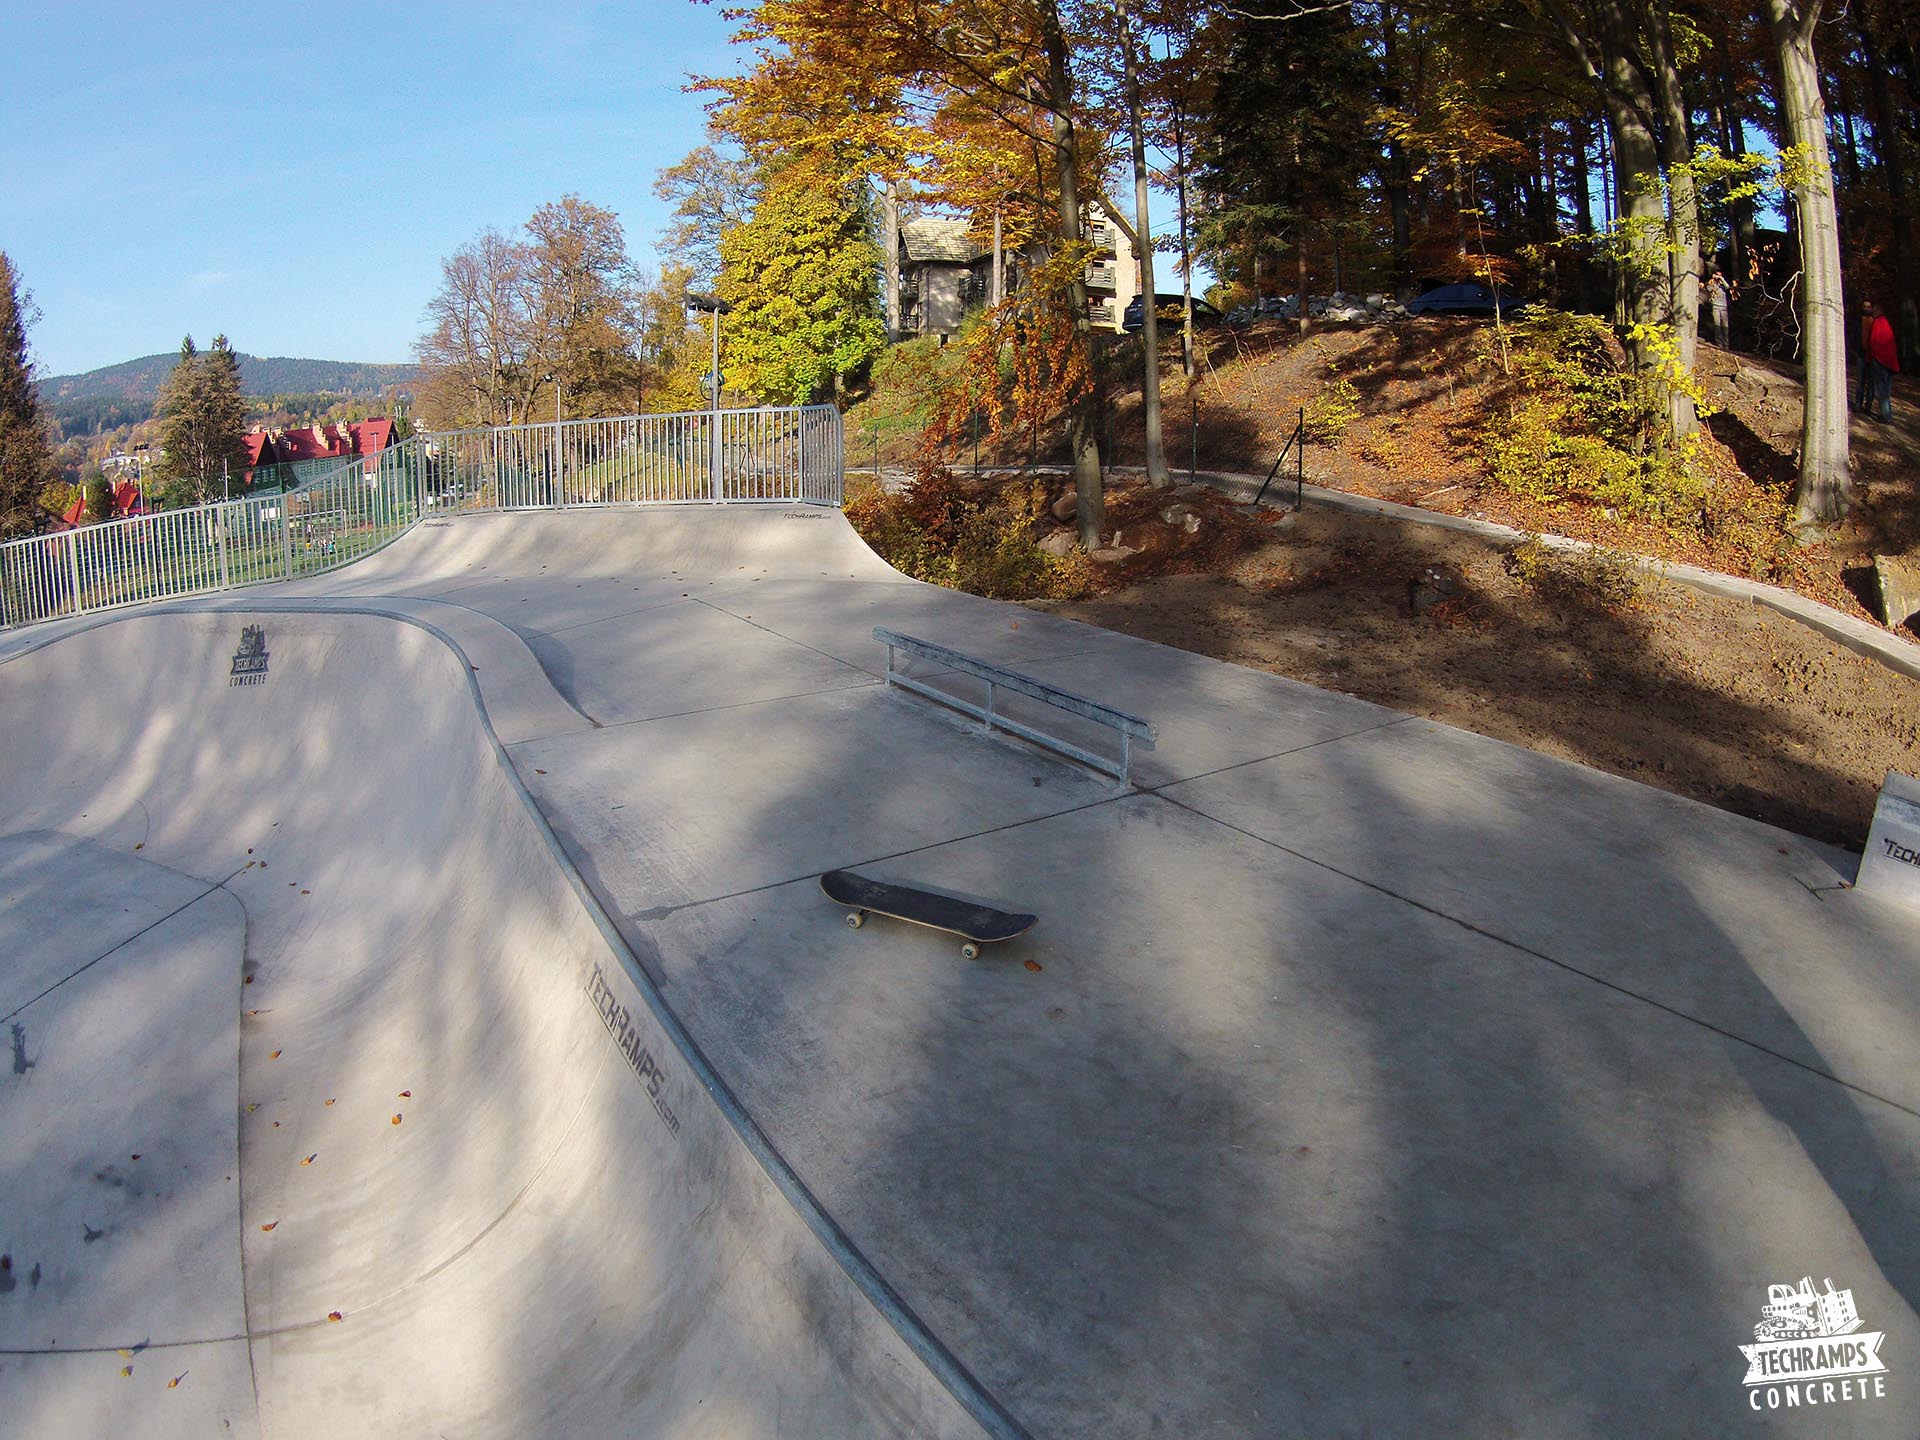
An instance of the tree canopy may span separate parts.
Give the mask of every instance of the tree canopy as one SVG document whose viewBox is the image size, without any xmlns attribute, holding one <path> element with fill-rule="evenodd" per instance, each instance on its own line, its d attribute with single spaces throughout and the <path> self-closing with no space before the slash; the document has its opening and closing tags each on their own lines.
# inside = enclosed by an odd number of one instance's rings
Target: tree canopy
<svg viewBox="0 0 1920 1440">
<path fill-rule="evenodd" d="M 0 251 L 0 540 L 29 532 L 37 526 L 40 514 L 39 495 L 57 477 L 48 433 L 38 406 L 26 333 L 34 317 L 31 295 L 25 290 L 12 260 Z"/>
</svg>

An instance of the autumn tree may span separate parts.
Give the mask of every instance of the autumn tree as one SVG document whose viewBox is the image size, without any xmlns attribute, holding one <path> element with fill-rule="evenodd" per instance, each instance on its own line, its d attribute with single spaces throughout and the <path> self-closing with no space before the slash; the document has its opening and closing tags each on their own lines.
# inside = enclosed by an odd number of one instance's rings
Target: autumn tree
<svg viewBox="0 0 1920 1440">
<path fill-rule="evenodd" d="M 162 386 L 156 415 L 161 424 L 163 452 L 156 470 L 164 502 L 170 505 L 202 503 L 228 497 L 244 472 L 246 411 L 237 357 L 224 335 L 217 335 L 204 355 L 198 352 L 190 335 L 183 340 L 178 362 Z"/>
<path fill-rule="evenodd" d="M 757 63 L 746 73 L 702 82 L 721 94 L 718 121 L 748 146 L 781 146 L 788 161 L 828 168 L 871 163 L 862 157 L 938 159 L 931 133 L 941 110 L 957 105 L 989 119 L 1038 160 L 1052 218 L 1048 255 L 1031 273 L 1024 305 L 1054 308 L 1072 339 L 1059 364 L 1047 367 L 1056 400 L 1066 411 L 1081 544 L 1097 546 L 1105 514 L 1084 271 L 1090 252 L 1083 235 L 1083 204 L 1097 196 L 1100 165 L 1086 163 L 1101 148 L 1077 78 L 1070 22 L 1081 17 L 1058 0 L 763 0 L 743 15 L 736 41 L 753 49 Z"/>
<path fill-rule="evenodd" d="M 635 389 L 634 306 L 638 275 L 628 255 L 623 228 L 616 214 L 571 194 L 539 208 L 528 222 L 527 271 L 533 326 L 533 361 L 541 373 L 541 384 L 555 389 L 555 413 L 576 416 L 626 412 Z"/>
<path fill-rule="evenodd" d="M 749 220 L 760 198 L 761 168 L 751 159 L 729 151 L 727 138 L 711 130 L 707 139 L 678 163 L 661 171 L 653 184 L 654 195 L 674 206 L 659 248 L 670 264 L 686 267 L 695 286 L 709 289 L 716 283 L 721 269 L 720 240 L 728 230 Z"/>
<path fill-rule="evenodd" d="M 420 409 L 436 428 L 522 423 L 549 418 L 627 412 L 645 388 L 634 349 L 639 276 L 628 256 L 623 228 L 615 213 L 571 195 L 539 208 L 522 229 L 510 235 L 490 228 L 442 261 L 442 284 L 425 309 L 428 328 L 415 345 L 423 373 Z"/>
<path fill-rule="evenodd" d="M 25 290 L 13 262 L 5 252 L 0 252 L 0 540 L 29 532 L 37 527 L 40 511 L 37 497 L 57 476 L 45 423 L 39 410 L 26 332 L 36 316 L 30 294 Z"/>
<path fill-rule="evenodd" d="M 534 361 L 536 313 L 529 277 L 531 261 L 525 244 L 491 227 L 442 261 L 442 283 L 426 308 L 427 332 L 415 343 L 422 374 L 419 412 L 433 428 L 447 429 L 476 424 L 510 424 L 527 418 L 538 382 Z"/>
<path fill-rule="evenodd" d="M 848 377 L 864 369 L 885 345 L 884 329 L 877 307 L 878 254 L 871 241 L 861 196 L 850 182 L 833 188 L 803 170 L 776 174 L 766 186 L 751 218 L 721 236 L 719 294 L 734 307 L 723 330 L 724 368 L 731 384 L 765 403 L 801 405 L 832 395 L 839 400 Z"/>
</svg>

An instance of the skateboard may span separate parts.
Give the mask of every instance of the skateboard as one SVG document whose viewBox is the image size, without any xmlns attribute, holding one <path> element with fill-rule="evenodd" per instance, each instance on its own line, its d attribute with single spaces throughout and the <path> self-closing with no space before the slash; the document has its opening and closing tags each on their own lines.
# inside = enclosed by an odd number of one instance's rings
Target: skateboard
<svg viewBox="0 0 1920 1440">
<path fill-rule="evenodd" d="M 836 870 L 820 875 L 820 887 L 829 899 L 850 908 L 846 918 L 848 926 L 859 929 L 871 912 L 945 931 L 963 938 L 962 957 L 977 959 L 982 945 L 1011 939 L 1023 934 L 1037 922 L 1037 915 L 1013 913 L 921 889 L 878 881 L 846 871 Z"/>
</svg>

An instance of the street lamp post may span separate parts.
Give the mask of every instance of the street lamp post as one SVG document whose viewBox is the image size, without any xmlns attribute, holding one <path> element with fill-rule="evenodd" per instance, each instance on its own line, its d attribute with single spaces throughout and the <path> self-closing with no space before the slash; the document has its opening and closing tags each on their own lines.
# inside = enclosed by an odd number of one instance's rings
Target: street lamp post
<svg viewBox="0 0 1920 1440">
<path fill-rule="evenodd" d="M 710 483 L 712 500 L 717 504 L 722 498 L 722 448 L 720 406 L 720 378 L 719 359 L 720 317 L 732 310 L 730 303 L 713 296 L 689 293 L 685 296 L 689 310 L 711 315 L 712 353 L 710 373 L 711 411 Z"/>
</svg>

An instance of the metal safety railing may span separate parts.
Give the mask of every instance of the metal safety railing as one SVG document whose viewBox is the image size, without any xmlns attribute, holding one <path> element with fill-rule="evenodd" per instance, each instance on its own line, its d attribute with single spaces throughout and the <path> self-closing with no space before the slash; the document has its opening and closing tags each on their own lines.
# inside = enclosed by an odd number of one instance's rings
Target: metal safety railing
<svg viewBox="0 0 1920 1440">
<path fill-rule="evenodd" d="M 423 434 L 372 456 L 349 458 L 291 490 L 147 514 L 0 544 L 0 626 L 11 627 L 95 611 L 296 578 L 335 568 L 385 545 L 425 517 L 452 512 L 673 504 L 779 502 L 839 506 L 844 495 L 842 419 L 832 406 L 707 412 L 622 417 Z"/>
</svg>

